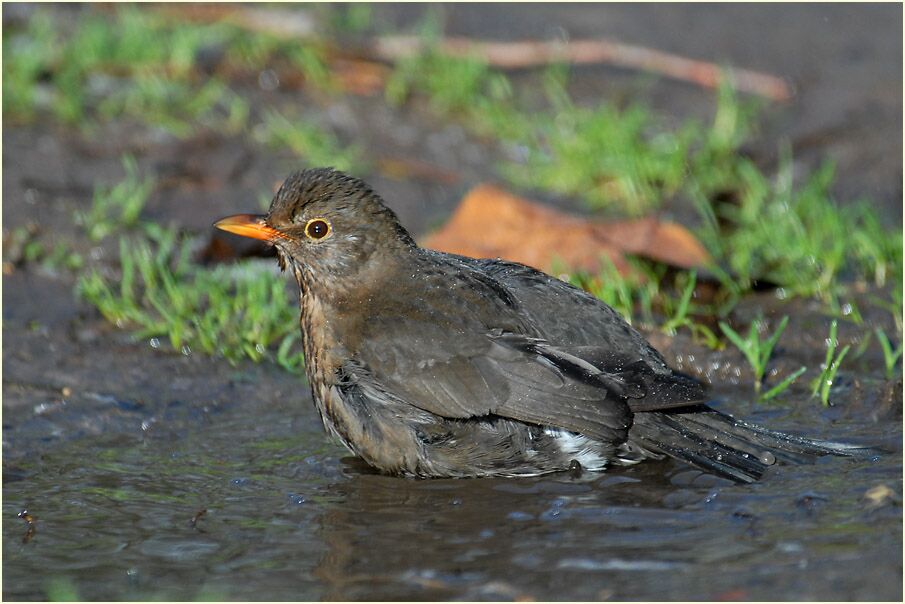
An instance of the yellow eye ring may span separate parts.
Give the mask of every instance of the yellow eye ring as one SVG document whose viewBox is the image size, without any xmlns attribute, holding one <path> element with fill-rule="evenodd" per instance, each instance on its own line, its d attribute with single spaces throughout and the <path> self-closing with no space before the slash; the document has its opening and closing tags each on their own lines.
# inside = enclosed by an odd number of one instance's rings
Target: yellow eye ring
<svg viewBox="0 0 905 604">
<path fill-rule="evenodd" d="M 305 235 L 310 239 L 317 240 L 323 239 L 331 233 L 332 229 L 330 223 L 326 220 L 322 218 L 315 218 L 307 221 L 304 230 Z"/>
</svg>

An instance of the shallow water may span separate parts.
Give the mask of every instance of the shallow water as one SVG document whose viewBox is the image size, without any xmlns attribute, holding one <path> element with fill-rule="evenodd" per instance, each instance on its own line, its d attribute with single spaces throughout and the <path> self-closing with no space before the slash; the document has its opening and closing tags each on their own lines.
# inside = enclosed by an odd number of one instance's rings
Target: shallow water
<svg viewBox="0 0 905 604">
<path fill-rule="evenodd" d="M 294 400 L 280 389 L 296 380 L 258 369 L 242 375 L 244 386 L 271 400 L 138 403 L 97 396 L 91 413 L 72 403 L 41 414 L 22 405 L 15 431 L 5 424 L 3 523 L 4 599 L 45 599 L 50 585 L 63 583 L 84 599 L 496 599 L 901 599 L 901 507 L 891 501 L 873 510 L 862 498 L 869 489 L 882 484 L 901 494 L 901 427 L 895 423 L 836 420 L 807 400 L 784 411 L 729 405 L 722 407 L 780 428 L 891 447 L 890 453 L 864 459 L 825 458 L 812 465 L 774 467 L 755 485 L 734 485 L 673 462 L 651 462 L 603 474 L 559 475 L 528 479 L 410 480 L 376 475 L 329 441 L 302 386 Z M 27 524 L 15 516 L 24 508 L 36 518 L 34 533 L 26 539 Z M 10 422 L 12 405 L 27 399 L 13 392 L 3 419 Z M 193 360 L 161 355 L 167 361 L 191 368 Z M 85 428 L 103 420 L 103 431 Z"/>
</svg>

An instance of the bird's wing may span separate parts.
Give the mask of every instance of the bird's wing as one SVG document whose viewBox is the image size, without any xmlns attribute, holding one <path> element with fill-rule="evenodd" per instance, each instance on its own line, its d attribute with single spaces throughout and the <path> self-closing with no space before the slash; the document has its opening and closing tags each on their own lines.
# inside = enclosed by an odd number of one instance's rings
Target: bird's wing
<svg viewBox="0 0 905 604">
<path fill-rule="evenodd" d="M 478 260 L 463 258 L 462 263 L 481 272 L 507 290 L 518 291 L 519 313 L 537 326 L 538 334 L 555 346 L 574 347 L 586 347 L 587 354 L 600 357 L 602 361 L 616 364 L 629 360 L 634 361 L 641 360 L 655 372 L 667 375 L 673 373 L 658 352 L 612 308 L 594 296 L 561 280 L 527 266 L 512 262 L 486 259 Z M 592 348 L 598 348 L 600 352 L 595 354 Z"/>
<path fill-rule="evenodd" d="M 687 406 L 706 401 L 707 397 L 701 384 L 670 369 L 661 355 L 615 311 L 597 298 L 556 278 L 521 264 L 499 260 L 459 258 L 462 264 L 478 270 L 506 289 L 519 292 L 518 300 L 519 312 L 536 326 L 538 333 L 560 352 L 574 356 L 619 379 L 628 386 L 625 395 L 633 412 L 656 410 Z"/>
<path fill-rule="evenodd" d="M 499 330 L 471 334 L 448 324 L 424 322 L 404 329 L 397 324 L 395 329 L 377 328 L 372 331 L 382 336 L 368 338 L 358 351 L 359 361 L 365 365 L 375 380 L 414 406 L 443 417 L 460 419 L 493 415 L 536 424 L 559 427 L 609 442 L 623 442 L 626 438 L 632 415 L 623 395 L 623 386 L 619 378 L 606 375 L 565 352 L 550 347 L 542 340 Z"/>
<path fill-rule="evenodd" d="M 689 406 L 705 402 L 708 398 L 704 389 L 700 383 L 693 379 L 678 373 L 662 373 L 654 371 L 646 360 L 622 353 L 618 353 L 601 346 L 586 346 L 554 347 L 550 346 L 565 358 L 574 358 L 600 372 L 601 379 L 619 384 L 632 412 L 650 411 Z"/>
</svg>

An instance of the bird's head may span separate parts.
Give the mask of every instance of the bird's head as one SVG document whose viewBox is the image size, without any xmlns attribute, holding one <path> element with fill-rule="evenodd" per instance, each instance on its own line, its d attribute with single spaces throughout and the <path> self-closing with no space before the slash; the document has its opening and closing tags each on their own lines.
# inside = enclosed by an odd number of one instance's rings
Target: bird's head
<svg viewBox="0 0 905 604">
<path fill-rule="evenodd" d="M 397 256 L 416 247 L 414 240 L 400 224 L 396 216 L 364 182 L 329 168 L 319 168 L 296 172 L 286 179 L 276 194 L 266 215 L 240 214 L 221 219 L 213 226 L 232 233 L 265 241 L 276 247 L 281 267 L 290 266 L 303 287 L 315 287 L 321 283 L 354 278 L 378 265 L 388 257 Z"/>
</svg>

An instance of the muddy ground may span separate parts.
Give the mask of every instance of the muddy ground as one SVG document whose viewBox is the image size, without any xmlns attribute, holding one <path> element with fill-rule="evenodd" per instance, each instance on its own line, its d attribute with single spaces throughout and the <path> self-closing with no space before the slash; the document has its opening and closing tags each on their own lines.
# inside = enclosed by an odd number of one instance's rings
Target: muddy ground
<svg viewBox="0 0 905 604">
<path fill-rule="evenodd" d="M 239 364 L 157 349 L 106 323 L 94 309 L 76 299 L 72 275 L 30 265 L 3 275 L 3 597 L 42 600 L 55 585 L 71 586 L 84 599 L 571 599 L 902 599 L 901 381 L 884 381 L 878 357 L 869 355 L 841 377 L 835 406 L 825 409 L 803 392 L 772 406 L 751 404 L 750 376 L 737 352 L 710 353 L 684 338 L 653 337 L 671 363 L 710 381 L 719 407 L 778 429 L 881 446 L 885 451 L 866 460 L 826 459 L 810 466 L 777 468 L 754 486 L 733 486 L 667 461 L 579 479 L 558 476 L 525 480 L 411 481 L 372 475 L 325 436 L 304 382 L 272 365 Z M 797 93 L 790 103 L 771 107 L 754 151 L 769 166 L 782 139 L 790 139 L 801 171 L 829 157 L 838 162 L 837 194 L 843 200 L 862 195 L 876 200 L 891 223 L 902 222 L 902 6 L 516 5 L 446 5 L 446 33 L 495 38 L 613 36 L 623 41 L 789 77 Z M 142 129 L 119 122 L 94 141 L 48 123 L 3 130 L 3 229 L 36 223 L 45 242 L 63 241 L 91 257 L 113 256 L 116 244 L 91 245 L 71 218 L 89 205 L 94 186 L 121 179 L 120 155 L 127 150 L 162 181 L 144 216 L 204 234 L 221 215 L 257 210 L 257 195 L 295 168 L 293 160 L 238 138 L 210 133 L 189 141 L 141 138 Z M 376 172 L 366 177 L 419 236 L 444 219 L 469 187 L 493 177 L 493 145 L 469 138 L 461 127 L 439 121 L 421 106 L 388 109 L 379 98 L 348 97 L 323 110 L 322 117 L 374 157 L 385 155 L 420 160 L 455 173 L 453 183 L 424 179 L 397 180 Z M 813 365 L 822 355 L 823 317 L 811 304 L 783 305 L 793 316 L 776 359 L 779 366 Z M 713 94 L 690 85 L 659 80 L 642 85 L 651 105 L 678 119 L 711 114 Z M 582 67 L 572 83 L 579 98 L 619 98 L 639 91 L 637 74 L 609 67 Z M 375 6 L 375 27 L 401 27 L 416 22 L 423 6 Z M 775 309 L 775 296 L 763 293 L 738 309 Z M 288 99 L 287 93 L 248 91 L 262 105 Z M 33 536 L 17 515 L 25 508 L 37 519 Z M 866 320 L 890 330 L 889 319 L 878 314 Z M 547 198 L 572 209 L 575 201 Z"/>
</svg>

